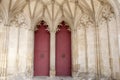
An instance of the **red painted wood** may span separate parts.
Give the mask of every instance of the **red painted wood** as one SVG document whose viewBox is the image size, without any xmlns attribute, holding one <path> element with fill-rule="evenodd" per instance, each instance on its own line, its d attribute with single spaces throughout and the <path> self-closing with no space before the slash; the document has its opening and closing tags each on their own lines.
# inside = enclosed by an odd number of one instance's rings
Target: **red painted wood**
<svg viewBox="0 0 120 80">
<path fill-rule="evenodd" d="M 49 67 L 50 63 L 49 65 L 50 61 L 49 63 L 50 56 L 49 53 L 50 55 L 50 35 L 48 31 L 44 29 L 46 29 L 46 28 L 44 24 L 42 24 L 39 26 L 39 30 L 35 31 L 35 39 L 34 54 L 34 76 L 49 76 Z"/>
<path fill-rule="evenodd" d="M 61 23 L 63 24 L 58 28 L 61 30 L 56 33 L 56 76 L 71 76 L 71 33 L 68 29 L 67 31 L 68 27 L 65 26 L 64 22 Z"/>
</svg>

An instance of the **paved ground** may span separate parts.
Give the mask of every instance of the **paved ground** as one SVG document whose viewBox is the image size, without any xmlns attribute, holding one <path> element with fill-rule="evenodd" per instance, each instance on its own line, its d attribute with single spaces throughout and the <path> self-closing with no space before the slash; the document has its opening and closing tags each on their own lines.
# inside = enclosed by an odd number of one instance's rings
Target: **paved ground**
<svg viewBox="0 0 120 80">
<path fill-rule="evenodd" d="M 35 77 L 29 77 L 26 75 L 20 75 L 10 76 L 9 75 L 8 80 L 114 80 L 116 79 L 111 79 L 111 77 L 108 77 L 104 76 L 98 77 L 94 74 L 91 74 L 81 73 L 77 76 L 79 77 L 73 77 L 75 78 L 69 77 L 45 77 L 47 76 L 43 77 L 45 76 L 39 77 L 41 76 Z M 1 78 L 0 78 L 0 80 L 6 80 Z M 120 80 L 119 78 L 118 80 Z"/>
</svg>

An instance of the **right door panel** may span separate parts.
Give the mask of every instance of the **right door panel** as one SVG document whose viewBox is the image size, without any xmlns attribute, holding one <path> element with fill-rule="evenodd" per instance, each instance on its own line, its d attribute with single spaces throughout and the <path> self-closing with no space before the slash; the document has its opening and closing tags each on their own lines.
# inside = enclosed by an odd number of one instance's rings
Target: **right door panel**
<svg viewBox="0 0 120 80">
<path fill-rule="evenodd" d="M 59 29 L 61 30 L 57 31 L 56 36 L 56 76 L 71 76 L 71 33 L 68 29 L 68 28 L 63 21 L 59 27 Z"/>
</svg>

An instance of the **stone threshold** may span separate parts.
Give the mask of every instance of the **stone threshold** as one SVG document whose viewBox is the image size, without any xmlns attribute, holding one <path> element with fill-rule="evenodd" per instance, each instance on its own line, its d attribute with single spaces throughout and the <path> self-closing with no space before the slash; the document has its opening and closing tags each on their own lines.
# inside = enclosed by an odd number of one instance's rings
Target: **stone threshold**
<svg viewBox="0 0 120 80">
<path fill-rule="evenodd" d="M 71 77 L 47 77 L 43 76 L 41 77 L 37 76 L 32 78 L 34 79 L 32 80 L 75 80 Z"/>
</svg>

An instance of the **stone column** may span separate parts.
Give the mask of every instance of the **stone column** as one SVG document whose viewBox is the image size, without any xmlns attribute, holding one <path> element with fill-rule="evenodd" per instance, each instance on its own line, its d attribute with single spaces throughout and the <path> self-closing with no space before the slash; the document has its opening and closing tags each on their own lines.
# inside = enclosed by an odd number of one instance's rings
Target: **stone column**
<svg viewBox="0 0 120 80">
<path fill-rule="evenodd" d="M 55 64 L 55 34 L 56 32 L 52 30 L 51 32 L 50 30 L 50 76 L 53 77 L 56 75 Z"/>
<path fill-rule="evenodd" d="M 18 62 L 18 75 L 23 77 L 24 78 L 31 76 L 30 77 L 32 76 L 33 69 L 32 65 L 33 67 L 33 53 L 34 55 L 33 51 L 34 47 L 33 49 L 34 45 L 32 45 L 34 41 L 32 40 L 33 38 L 33 31 L 29 30 L 30 29 L 26 29 L 23 27 L 20 28 L 19 38 L 18 43 L 19 41 L 18 48 L 18 56 L 17 54 Z"/>
<path fill-rule="evenodd" d="M 17 60 L 17 56 L 18 52 L 17 54 L 18 50 L 18 38 L 19 36 L 18 35 L 19 29 L 20 28 L 15 25 L 10 25 L 9 34 L 9 38 L 8 51 L 8 55 L 7 60 L 8 58 L 7 65 L 7 74 L 9 78 L 7 79 L 10 79 L 16 76 L 17 74 L 18 69 L 17 64 L 18 64 Z"/>
<path fill-rule="evenodd" d="M 33 76 L 34 78 L 34 30 L 28 30 L 28 34 L 27 43 L 27 61 L 26 59 L 27 63 L 26 61 L 27 64 L 26 69 L 26 73 L 27 77 L 32 79 Z"/>
<path fill-rule="evenodd" d="M 76 42 L 77 44 L 77 30 L 72 30 L 71 33 L 71 43 L 72 55 L 71 54 L 72 60 L 72 77 L 75 77 L 77 73 L 79 67 L 78 62 L 77 58 L 78 60 L 77 47 L 78 49 Z"/>
<path fill-rule="evenodd" d="M 117 31 L 116 29 L 117 33 L 117 40 L 118 44 L 117 47 L 118 45 L 118 49 L 119 61 L 119 73 L 117 78 L 120 79 L 120 75 L 119 77 L 120 73 L 120 26 L 119 28 L 120 24 L 119 22 L 120 20 L 120 15 L 119 14 L 115 16 L 117 17 L 115 18 L 116 22 L 116 27 Z"/>
<path fill-rule="evenodd" d="M 0 50 L 1 48 L 0 53 L 0 80 L 7 80 L 7 61 L 8 51 L 8 47 L 9 33 L 9 26 L 7 25 L 2 24 L 0 27 Z"/>
</svg>

